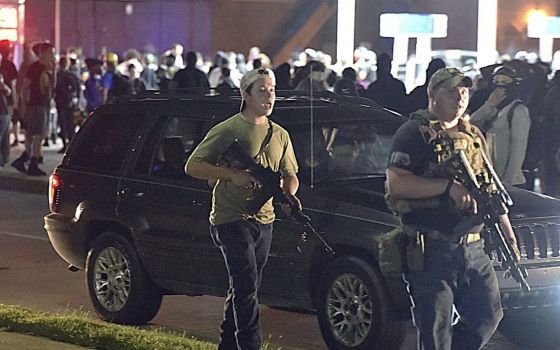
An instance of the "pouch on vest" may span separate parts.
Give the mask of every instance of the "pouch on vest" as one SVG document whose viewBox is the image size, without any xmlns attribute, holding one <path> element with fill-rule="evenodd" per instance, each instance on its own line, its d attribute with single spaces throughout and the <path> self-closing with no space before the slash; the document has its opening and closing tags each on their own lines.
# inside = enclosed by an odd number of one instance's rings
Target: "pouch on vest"
<svg viewBox="0 0 560 350">
<path fill-rule="evenodd" d="M 400 226 L 380 236 L 378 244 L 379 250 L 379 267 L 382 274 L 386 277 L 399 278 L 404 271 L 405 238 L 403 228 Z"/>
</svg>

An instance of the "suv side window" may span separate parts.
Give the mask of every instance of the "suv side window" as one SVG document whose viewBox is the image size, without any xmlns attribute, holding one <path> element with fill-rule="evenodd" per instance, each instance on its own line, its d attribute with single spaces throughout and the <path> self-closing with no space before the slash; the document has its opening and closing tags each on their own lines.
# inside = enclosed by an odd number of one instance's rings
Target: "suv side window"
<svg viewBox="0 0 560 350">
<path fill-rule="evenodd" d="M 142 151 L 136 172 L 140 174 L 144 174 L 149 171 L 153 177 L 171 180 L 185 180 L 190 178 L 185 174 L 184 169 L 185 164 L 188 157 L 203 136 L 205 122 L 191 119 L 174 117 L 168 117 L 163 134 L 157 126 L 150 136 L 147 143 Z"/>
<path fill-rule="evenodd" d="M 89 122 L 86 134 L 82 136 L 72 161 L 73 165 L 90 169 L 112 172 L 116 172 L 122 169 L 125 156 L 131 142 L 137 133 L 138 129 L 143 123 L 144 115 L 122 114 L 96 114 Z"/>
<path fill-rule="evenodd" d="M 311 170 L 313 170 L 314 181 L 331 180 L 338 178 L 356 177 L 383 174 L 385 170 L 394 129 L 390 126 L 377 125 L 370 121 L 361 122 L 327 123 L 315 126 L 312 139 L 308 128 L 296 128 L 289 130 L 300 169 L 300 174 L 304 181 L 309 181 L 311 177 Z M 313 149 L 311 146 L 311 140 L 313 140 Z"/>
</svg>

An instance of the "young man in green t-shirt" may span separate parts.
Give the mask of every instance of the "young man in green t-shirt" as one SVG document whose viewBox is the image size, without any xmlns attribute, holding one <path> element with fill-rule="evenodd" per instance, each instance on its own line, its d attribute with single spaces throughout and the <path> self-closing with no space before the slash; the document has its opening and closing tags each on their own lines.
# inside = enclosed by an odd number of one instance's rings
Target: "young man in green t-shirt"
<svg viewBox="0 0 560 350">
<path fill-rule="evenodd" d="M 263 184 L 247 171 L 225 166 L 217 165 L 220 155 L 236 140 L 260 164 L 282 174 L 282 188 L 299 206 L 299 200 L 294 196 L 300 184 L 296 175 L 298 168 L 290 138 L 286 130 L 269 120 L 268 116 L 272 113 L 275 101 L 275 77 L 271 69 L 257 69 L 248 72 L 241 78 L 240 89 L 243 101 L 241 112 L 233 116 L 212 128 L 191 155 L 184 170 L 193 177 L 215 181 L 212 208 L 210 215 L 211 231 L 212 238 L 223 254 L 229 276 L 229 290 L 225 301 L 224 316 L 221 327 L 221 337 L 219 349 L 228 350 L 232 349 L 253 350 L 260 349 L 262 340 L 257 294 L 263 270 L 269 253 L 272 237 L 272 223 L 275 217 L 271 198 L 256 213 L 251 207 L 251 199 Z"/>
</svg>

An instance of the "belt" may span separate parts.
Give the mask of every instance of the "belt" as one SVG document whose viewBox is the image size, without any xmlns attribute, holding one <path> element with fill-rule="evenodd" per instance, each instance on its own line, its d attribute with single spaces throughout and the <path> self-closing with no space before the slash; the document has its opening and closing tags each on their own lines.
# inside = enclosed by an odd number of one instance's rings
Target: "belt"
<svg viewBox="0 0 560 350">
<path fill-rule="evenodd" d="M 459 241 L 460 244 L 471 243 L 481 240 L 481 236 L 480 233 L 469 233 L 469 234 L 462 236 L 461 237 Z"/>
<path fill-rule="evenodd" d="M 449 235 L 440 231 L 422 228 L 417 228 L 410 226 L 405 225 L 404 228 L 405 234 L 411 237 L 415 237 L 416 233 L 421 233 L 428 239 L 433 240 L 444 241 L 457 244 L 461 244 L 472 243 L 481 240 L 481 235 L 477 232 L 470 233 L 463 235 L 457 239 L 456 237 L 449 237 Z"/>
</svg>

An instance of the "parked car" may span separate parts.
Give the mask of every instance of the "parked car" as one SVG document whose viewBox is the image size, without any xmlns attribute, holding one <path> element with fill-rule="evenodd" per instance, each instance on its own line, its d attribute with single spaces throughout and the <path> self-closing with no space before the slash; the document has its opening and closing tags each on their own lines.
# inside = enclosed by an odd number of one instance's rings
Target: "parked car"
<svg viewBox="0 0 560 350">
<path fill-rule="evenodd" d="M 53 247 L 73 270 L 86 270 L 88 292 L 96 312 L 103 320 L 127 324 L 144 324 L 157 314 L 163 296 L 171 294 L 224 296 L 227 288 L 227 276 L 221 255 L 210 239 L 208 217 L 211 204 L 211 190 L 206 182 L 186 175 L 183 170 L 186 159 L 211 126 L 239 111 L 239 94 L 212 94 L 148 93 L 122 98 L 99 108 L 88 118 L 70 145 L 60 165 L 56 167 L 50 179 L 49 200 L 51 213 L 45 217 L 45 227 Z M 378 266 L 379 238 L 399 225 L 399 219 L 388 210 L 384 200 L 385 169 L 393 133 L 406 119 L 366 99 L 337 96 L 326 92 L 291 92 L 279 92 L 272 119 L 290 132 L 300 168 L 299 175 L 301 185 L 298 194 L 316 229 L 337 252 L 329 256 L 315 236 L 308 234 L 306 243 L 299 238 L 306 229 L 278 210 L 273 243 L 259 295 L 262 304 L 298 310 L 314 310 L 325 342 L 331 349 L 398 349 L 410 317 L 408 296 L 402 279 L 382 275 Z M 523 294 L 517 284 L 499 274 L 506 314 L 536 310 L 555 316 L 559 302 L 560 272 L 559 242 L 560 200 L 514 188 L 509 191 L 515 202 L 510 214 L 517 233 L 532 292 Z M 516 337 L 515 323 L 507 322 L 509 333 Z"/>
</svg>

